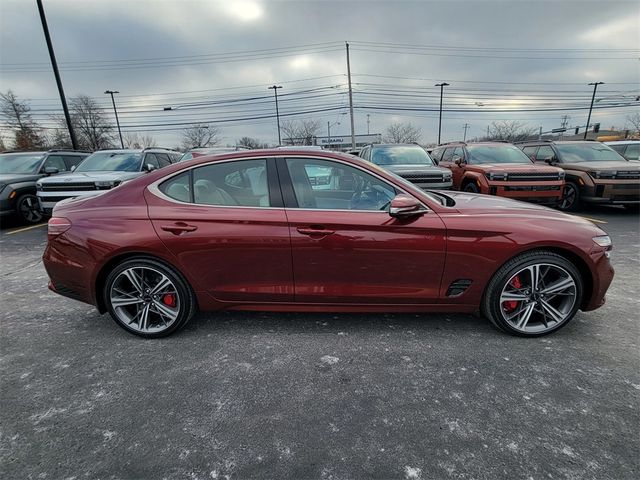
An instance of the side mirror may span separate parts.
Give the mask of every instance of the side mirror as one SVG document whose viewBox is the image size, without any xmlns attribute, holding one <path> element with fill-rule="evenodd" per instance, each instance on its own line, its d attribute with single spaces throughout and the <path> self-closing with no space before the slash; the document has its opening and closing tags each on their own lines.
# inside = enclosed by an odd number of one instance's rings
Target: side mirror
<svg viewBox="0 0 640 480">
<path fill-rule="evenodd" d="M 404 194 L 399 194 L 393 198 L 390 204 L 389 215 L 395 218 L 405 218 L 418 215 L 421 215 L 427 212 L 427 211 L 417 199 L 411 196 Z"/>
<path fill-rule="evenodd" d="M 44 172 L 47 175 L 54 175 L 59 173 L 59 170 L 55 167 L 45 167 Z"/>
<path fill-rule="evenodd" d="M 464 162 L 462 157 L 456 156 L 453 160 L 456 165 L 461 166 Z"/>
<path fill-rule="evenodd" d="M 70 170 L 71 172 L 75 171 L 75 170 L 77 166 L 78 165 L 72 165 Z"/>
<path fill-rule="evenodd" d="M 144 171 L 150 172 L 156 169 L 156 166 L 150 163 L 147 163 L 143 168 Z"/>
<path fill-rule="evenodd" d="M 551 157 L 544 160 L 547 164 L 552 165 L 556 163 L 557 163 L 557 159 L 554 155 L 554 157 Z"/>
</svg>

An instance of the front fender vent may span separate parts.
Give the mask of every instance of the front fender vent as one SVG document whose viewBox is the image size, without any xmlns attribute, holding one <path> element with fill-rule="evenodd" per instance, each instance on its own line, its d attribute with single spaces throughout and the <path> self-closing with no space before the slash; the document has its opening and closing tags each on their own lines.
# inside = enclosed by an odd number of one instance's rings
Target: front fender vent
<svg viewBox="0 0 640 480">
<path fill-rule="evenodd" d="M 472 280 L 468 279 L 457 279 L 452 282 L 448 288 L 446 295 L 448 297 L 456 297 L 462 295 L 468 288 L 472 284 Z"/>
</svg>

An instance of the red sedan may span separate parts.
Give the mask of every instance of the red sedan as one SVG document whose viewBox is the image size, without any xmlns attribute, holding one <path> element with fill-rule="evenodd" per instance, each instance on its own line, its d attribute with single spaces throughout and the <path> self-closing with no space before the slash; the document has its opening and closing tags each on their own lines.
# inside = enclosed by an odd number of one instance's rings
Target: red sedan
<svg viewBox="0 0 640 480">
<path fill-rule="evenodd" d="M 578 310 L 594 310 L 603 304 L 614 273 L 609 261 L 611 242 L 605 232 L 588 221 L 539 206 L 480 194 L 424 191 L 390 173 L 350 155 L 308 150 L 255 150 L 195 159 L 154 171 L 98 196 L 58 203 L 49 222 L 48 243 L 43 257 L 52 291 L 96 306 L 101 313 L 108 311 L 121 328 L 144 337 L 165 336 L 182 328 L 197 310 L 249 310 L 337 312 L 481 312 L 500 329 L 517 335 L 534 336 L 549 333 L 566 325 Z"/>
</svg>

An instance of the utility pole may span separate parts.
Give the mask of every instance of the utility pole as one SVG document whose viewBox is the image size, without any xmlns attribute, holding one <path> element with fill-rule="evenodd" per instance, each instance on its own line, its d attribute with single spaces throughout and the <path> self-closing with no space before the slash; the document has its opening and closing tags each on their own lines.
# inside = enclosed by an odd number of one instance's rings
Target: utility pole
<svg viewBox="0 0 640 480">
<path fill-rule="evenodd" d="M 442 143 L 441 142 L 441 128 L 442 118 L 443 96 L 443 90 L 445 86 L 449 86 L 449 84 L 444 82 L 437 84 L 435 84 L 435 86 L 440 87 L 441 92 L 440 93 L 440 100 L 439 119 L 438 140 L 438 144 Z"/>
<path fill-rule="evenodd" d="M 370 133 L 370 114 L 367 114 L 367 135 L 371 134 Z"/>
<path fill-rule="evenodd" d="M 564 114 L 566 115 L 563 115 L 561 124 L 561 128 L 566 130 L 566 129 L 568 125 L 568 120 L 570 117 L 571 116 Z M 564 131 L 560 131 L 559 135 L 560 139 L 562 139 L 564 135 Z"/>
<path fill-rule="evenodd" d="M 588 117 L 583 139 L 586 141 L 589 128 L 589 125 L 593 107 L 595 97 L 597 88 L 597 86 L 606 83 L 604 82 L 594 82 L 587 84 L 589 85 L 593 85 L 594 87 L 591 102 Z"/>
<path fill-rule="evenodd" d="M 542 138 L 542 126 L 540 126 L 539 129 L 539 133 L 538 140 L 541 140 Z"/>
<path fill-rule="evenodd" d="M 327 126 L 328 138 L 327 143 L 330 148 L 331 146 L 331 137 L 330 130 L 331 126 L 337 125 L 341 125 L 340 124 L 339 120 L 332 124 L 328 121 L 327 122 Z"/>
<path fill-rule="evenodd" d="M 277 89 L 279 89 L 283 87 L 274 84 L 273 86 L 268 87 L 268 89 L 273 89 L 274 91 L 275 100 L 276 114 L 277 119 L 278 141 L 278 145 L 281 146 L 281 135 L 280 131 L 279 114 L 278 104 Z"/>
<path fill-rule="evenodd" d="M 486 137 L 487 141 L 489 139 L 490 129 L 489 125 L 487 125 Z"/>
<path fill-rule="evenodd" d="M 463 124 L 464 132 L 463 142 L 466 142 L 466 139 L 467 131 L 470 126 L 468 123 Z"/>
<path fill-rule="evenodd" d="M 346 56 L 347 62 L 348 84 L 349 103 L 350 113 L 350 122 L 351 130 L 352 148 L 355 149 L 356 147 L 355 134 L 354 123 L 353 102 L 352 87 L 350 66 L 349 45 L 346 41 Z"/>
<path fill-rule="evenodd" d="M 63 87 L 60 76 L 50 36 L 43 5 L 41 0 L 37 0 L 37 4 L 42 25 L 52 66 L 64 113 L 65 119 L 69 132 L 69 134 L 73 149 L 77 149 L 78 147 L 69 112 Z"/>
<path fill-rule="evenodd" d="M 103 93 L 110 95 L 112 100 L 113 107 L 117 125 L 120 140 L 121 144 L 121 148 L 124 149 L 124 144 L 118 117 L 116 106 L 114 98 L 114 94 L 118 94 L 120 92 L 118 91 L 107 90 Z"/>
</svg>

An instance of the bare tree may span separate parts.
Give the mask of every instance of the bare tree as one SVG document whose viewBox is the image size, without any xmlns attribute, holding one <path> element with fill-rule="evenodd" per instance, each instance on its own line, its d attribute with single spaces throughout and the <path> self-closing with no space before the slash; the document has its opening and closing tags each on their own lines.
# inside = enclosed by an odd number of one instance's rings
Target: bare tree
<svg viewBox="0 0 640 480">
<path fill-rule="evenodd" d="M 49 148 L 54 148 L 71 149 L 73 148 L 69 134 L 67 128 L 61 127 L 50 131 L 48 136 L 47 141 Z M 56 118 L 60 123 L 62 122 L 66 127 L 66 123 L 62 120 Z"/>
<path fill-rule="evenodd" d="M 422 135 L 421 129 L 412 125 L 411 123 L 399 123 L 397 122 L 390 125 L 385 132 L 384 141 L 390 143 L 415 143 L 419 142 Z"/>
<path fill-rule="evenodd" d="M 15 136 L 14 143 L 14 147 L 19 150 L 31 150 L 44 147 L 45 141 L 40 132 L 41 128 L 32 118 L 30 112 L 31 109 L 27 102 L 20 101 L 10 89 L 5 93 L 0 93 L 0 113 L 8 124 L 14 131 Z"/>
<path fill-rule="evenodd" d="M 85 95 L 80 95 L 70 100 L 70 112 L 71 120 L 75 130 L 78 142 L 80 148 L 94 150 L 113 147 L 114 143 L 114 126 L 105 114 L 104 110 L 90 97 Z"/>
<path fill-rule="evenodd" d="M 244 136 L 237 143 L 238 146 L 245 147 L 252 149 L 268 148 L 268 144 L 264 143 L 261 143 L 258 139 Z"/>
<path fill-rule="evenodd" d="M 281 130 L 286 144 L 295 145 L 313 145 L 314 141 L 314 137 L 316 137 L 321 127 L 321 124 L 319 120 L 313 120 L 308 119 L 304 120 L 285 120 L 281 122 Z"/>
<path fill-rule="evenodd" d="M 4 139 L 0 134 L 0 152 L 5 151 L 6 149 L 4 141 Z"/>
<path fill-rule="evenodd" d="M 124 144 L 126 148 L 132 148 L 139 149 L 153 147 L 157 146 L 155 139 L 150 135 L 144 135 L 140 136 L 136 133 L 126 133 L 123 138 Z"/>
<path fill-rule="evenodd" d="M 182 138 L 182 145 L 183 149 L 188 150 L 194 148 L 209 147 L 218 144 L 220 140 L 221 129 L 217 127 L 206 124 L 195 124 L 190 127 L 183 130 L 181 134 Z"/>
<path fill-rule="evenodd" d="M 528 138 L 534 135 L 536 131 L 535 127 L 528 127 L 527 124 L 517 121 L 494 121 L 489 127 L 487 140 L 499 140 L 511 142 L 526 140 Z"/>
<path fill-rule="evenodd" d="M 631 128 L 635 133 L 640 134 L 640 113 L 635 113 L 626 117 L 626 124 L 630 124 Z"/>
</svg>

